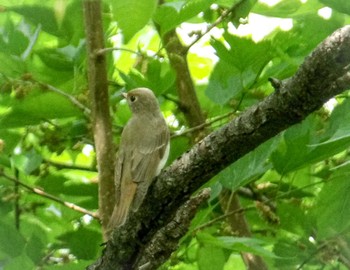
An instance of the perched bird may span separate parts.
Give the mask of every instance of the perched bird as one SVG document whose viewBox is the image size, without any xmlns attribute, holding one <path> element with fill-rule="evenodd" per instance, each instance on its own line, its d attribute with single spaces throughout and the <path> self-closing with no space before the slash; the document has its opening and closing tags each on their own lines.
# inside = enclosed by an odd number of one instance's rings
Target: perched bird
<svg viewBox="0 0 350 270">
<path fill-rule="evenodd" d="M 124 128 L 121 138 L 115 170 L 116 202 L 109 224 L 109 230 L 110 230 L 125 223 L 129 210 L 136 211 L 143 201 L 149 187 L 155 176 L 157 176 L 165 164 L 169 154 L 169 131 L 164 118 L 160 110 L 157 99 L 152 91 L 146 88 L 138 88 L 123 94 L 132 112 L 132 116 Z"/>
</svg>

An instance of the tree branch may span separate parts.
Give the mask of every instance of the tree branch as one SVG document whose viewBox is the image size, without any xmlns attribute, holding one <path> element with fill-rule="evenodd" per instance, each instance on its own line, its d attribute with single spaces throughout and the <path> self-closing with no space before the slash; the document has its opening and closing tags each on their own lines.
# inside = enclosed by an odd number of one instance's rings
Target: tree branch
<svg viewBox="0 0 350 270">
<path fill-rule="evenodd" d="M 137 213 L 130 213 L 129 218 L 123 226 L 114 231 L 113 236 L 99 262 L 93 265 L 91 269 L 136 269 L 129 267 L 135 263 L 134 259 L 141 256 L 142 250 L 139 245 L 147 245 L 154 235 L 175 215 L 176 211 L 190 196 L 194 192 L 215 175 L 228 166 L 266 141 L 292 125 L 299 123 L 312 112 L 318 109 L 329 99 L 345 90 L 350 88 L 350 25 L 336 31 L 317 47 L 310 56 L 306 58 L 304 62 L 294 76 L 281 82 L 281 87 L 262 101 L 255 105 L 221 128 L 211 133 L 178 159 L 158 176 L 149 190 L 144 202 Z"/>
<path fill-rule="evenodd" d="M 169 258 L 172 252 L 176 249 L 181 238 L 187 232 L 191 222 L 195 215 L 200 205 L 210 197 L 210 189 L 207 188 L 202 190 L 199 194 L 191 198 L 178 208 L 172 220 L 155 233 L 151 240 L 143 247 L 143 251 L 138 254 L 139 256 L 136 260 L 136 269 L 148 270 L 156 269 Z"/>
<path fill-rule="evenodd" d="M 87 41 L 88 63 L 88 70 L 89 92 L 91 104 L 92 120 L 92 128 L 94 136 L 95 146 L 99 176 L 99 214 L 101 219 L 103 232 L 105 233 L 107 228 L 108 222 L 113 210 L 115 198 L 114 187 L 114 158 L 115 154 L 114 150 L 112 132 L 110 112 L 109 113 L 108 85 L 105 55 L 96 53 L 104 48 L 104 39 L 101 14 L 101 0 L 84 0 L 83 4 Z"/>
</svg>

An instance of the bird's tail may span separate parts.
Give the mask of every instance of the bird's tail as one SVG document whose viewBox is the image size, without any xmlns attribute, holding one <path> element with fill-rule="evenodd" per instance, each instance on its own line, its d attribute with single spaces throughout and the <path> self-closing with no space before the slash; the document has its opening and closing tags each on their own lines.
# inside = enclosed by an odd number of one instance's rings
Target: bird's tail
<svg viewBox="0 0 350 270">
<path fill-rule="evenodd" d="M 108 226 L 108 234 L 110 234 L 115 227 L 117 227 L 122 226 L 125 222 L 127 218 L 130 208 L 131 205 L 135 195 L 137 187 L 137 184 L 132 181 L 129 181 L 129 183 L 125 184 L 123 188 L 120 190 L 124 191 L 120 194 L 120 198 L 118 199 L 116 204 L 113 210 Z"/>
</svg>

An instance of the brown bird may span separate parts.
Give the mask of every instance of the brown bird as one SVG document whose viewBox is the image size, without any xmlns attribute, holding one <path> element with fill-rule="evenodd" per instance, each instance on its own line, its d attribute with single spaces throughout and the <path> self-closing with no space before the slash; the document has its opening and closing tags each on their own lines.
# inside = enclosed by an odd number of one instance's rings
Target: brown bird
<svg viewBox="0 0 350 270">
<path fill-rule="evenodd" d="M 138 88 L 123 94 L 127 101 L 133 115 L 124 128 L 121 138 L 115 171 L 116 199 L 116 203 L 109 224 L 109 232 L 115 227 L 124 224 L 130 210 L 137 211 L 143 201 L 149 187 L 152 181 L 159 173 L 164 166 L 168 157 L 169 151 L 169 131 L 164 118 L 160 110 L 157 99 L 152 91 L 146 88 Z"/>
</svg>

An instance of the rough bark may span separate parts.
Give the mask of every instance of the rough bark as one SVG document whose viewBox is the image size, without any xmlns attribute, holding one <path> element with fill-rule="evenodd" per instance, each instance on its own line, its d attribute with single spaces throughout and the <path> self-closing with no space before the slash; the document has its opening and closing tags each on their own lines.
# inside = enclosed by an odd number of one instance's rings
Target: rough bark
<svg viewBox="0 0 350 270">
<path fill-rule="evenodd" d="M 113 239 L 109 241 L 107 246 L 102 256 L 90 269 L 136 269 L 134 265 L 136 258 L 142 257 L 143 248 L 151 243 L 154 236 L 167 224 L 172 220 L 177 210 L 191 195 L 216 174 L 229 165 L 290 126 L 299 123 L 308 115 L 322 106 L 326 101 L 350 87 L 350 25 L 336 31 L 316 48 L 305 60 L 294 76 L 278 83 L 275 92 L 218 130 L 214 131 L 195 145 L 159 175 L 150 189 L 143 204 L 137 213 L 132 213 L 126 223 L 113 233 Z M 156 244 L 160 247 L 165 244 L 160 241 Z"/>
<path fill-rule="evenodd" d="M 99 187 L 99 215 L 103 232 L 105 232 L 114 206 L 114 152 L 112 131 L 111 124 L 111 119 L 109 109 L 108 85 L 105 54 L 97 54 L 98 51 L 104 48 L 104 39 L 101 14 L 101 0 L 85 0 L 83 4 L 85 23 L 88 59 L 88 75 L 89 93 L 91 105 L 92 130 L 94 137 L 96 155 L 98 167 Z"/>
</svg>

